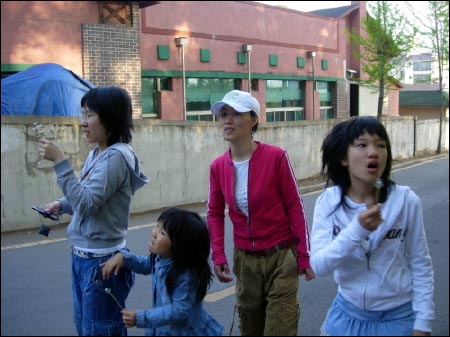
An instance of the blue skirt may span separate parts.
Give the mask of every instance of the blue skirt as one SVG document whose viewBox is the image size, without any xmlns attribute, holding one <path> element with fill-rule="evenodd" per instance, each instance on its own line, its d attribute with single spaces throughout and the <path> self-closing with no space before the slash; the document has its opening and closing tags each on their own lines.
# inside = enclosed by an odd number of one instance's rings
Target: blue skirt
<svg viewBox="0 0 450 337">
<path fill-rule="evenodd" d="M 321 335 L 338 336 L 412 336 L 415 319 L 411 301 L 398 307 L 389 310 L 381 311 L 367 311 L 360 309 L 346 300 L 338 293 L 329 310 L 321 331 Z"/>
</svg>

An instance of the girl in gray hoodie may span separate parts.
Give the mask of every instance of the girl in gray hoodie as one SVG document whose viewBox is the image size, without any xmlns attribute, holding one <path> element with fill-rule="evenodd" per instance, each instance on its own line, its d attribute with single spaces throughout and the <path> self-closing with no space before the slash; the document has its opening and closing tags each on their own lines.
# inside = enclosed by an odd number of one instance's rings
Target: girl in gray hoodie
<svg viewBox="0 0 450 337">
<path fill-rule="evenodd" d="M 92 89 L 81 99 L 82 114 L 81 126 L 89 144 L 97 144 L 88 156 L 79 178 L 75 176 L 74 170 L 69 160 L 58 145 L 44 138 L 39 139 L 39 152 L 42 157 L 53 162 L 58 184 L 65 196 L 48 204 L 43 208 L 55 214 L 70 213 L 72 217 L 67 229 L 67 235 L 72 251 L 72 282 L 74 313 L 74 321 L 79 335 L 127 335 L 127 330 L 122 321 L 121 308 L 116 304 L 115 299 L 124 307 L 125 301 L 134 282 L 134 275 L 131 271 L 124 269 L 116 276 L 108 280 L 103 280 L 99 266 L 118 251 L 126 248 L 126 238 L 130 212 L 131 199 L 136 190 L 148 182 L 148 178 L 140 171 L 138 159 L 129 143 L 132 138 L 133 125 L 131 100 L 127 91 L 117 87 L 103 87 Z"/>
</svg>

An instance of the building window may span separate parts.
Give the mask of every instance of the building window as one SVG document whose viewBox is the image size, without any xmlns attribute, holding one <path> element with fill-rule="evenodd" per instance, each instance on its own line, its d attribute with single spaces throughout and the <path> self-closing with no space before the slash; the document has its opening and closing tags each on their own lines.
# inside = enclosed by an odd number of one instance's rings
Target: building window
<svg viewBox="0 0 450 337">
<path fill-rule="evenodd" d="M 267 111 L 266 112 L 266 121 L 269 122 L 292 121 L 306 120 L 305 119 L 304 110 L 296 110 L 276 109 L 271 109 Z"/>
<path fill-rule="evenodd" d="M 157 78 L 157 90 L 160 91 L 172 91 L 172 78 L 168 77 L 160 77 L 162 78 Z"/>
<path fill-rule="evenodd" d="M 413 77 L 414 84 L 423 84 L 425 83 L 430 84 L 431 82 L 431 73 L 427 74 L 414 74 Z"/>
<path fill-rule="evenodd" d="M 143 117 L 148 118 L 158 118 L 159 108 L 159 102 L 157 92 L 160 91 L 172 91 L 172 78 L 168 77 L 163 77 L 159 78 L 153 77 L 143 77 L 142 80 L 141 90 L 142 108 Z"/>
<path fill-rule="evenodd" d="M 266 80 L 266 118 L 267 122 L 290 121 L 305 120 L 304 109 L 304 103 L 303 99 L 304 95 L 304 83 L 299 81 L 285 80 Z"/>
<path fill-rule="evenodd" d="M 254 91 L 258 92 L 259 90 L 259 80 L 257 79 L 251 79 L 251 90 Z"/>
<path fill-rule="evenodd" d="M 330 119 L 334 118 L 333 111 L 333 109 L 331 108 L 322 108 L 321 106 L 320 111 L 320 118 L 323 120 L 328 119 Z"/>
<path fill-rule="evenodd" d="M 2 64 L 1 67 L 1 77 L 2 79 L 20 72 L 30 68 L 31 67 L 35 66 L 35 64 Z"/>
<path fill-rule="evenodd" d="M 1 72 L 1 79 L 7 78 L 7 77 L 15 74 L 18 72 Z"/>
<path fill-rule="evenodd" d="M 413 63 L 413 71 L 431 71 L 431 62 L 419 61 Z"/>
<path fill-rule="evenodd" d="M 329 82 L 320 81 L 316 81 L 316 89 L 319 93 L 320 101 L 320 111 L 321 119 L 329 119 L 334 118 L 334 113 L 332 103 L 333 99 L 332 94 L 333 90 L 333 83 Z"/>
<path fill-rule="evenodd" d="M 158 112 L 156 98 L 156 78 L 147 78 L 143 77 L 142 80 L 141 89 L 142 109 L 143 117 L 150 117 L 155 118 Z"/>
<path fill-rule="evenodd" d="M 216 102 L 221 100 L 226 93 L 234 89 L 240 89 L 241 81 L 233 79 L 221 79 L 199 78 L 186 78 L 186 102 L 187 118 L 188 120 L 209 121 L 217 120 L 210 110 L 211 106 Z"/>
</svg>

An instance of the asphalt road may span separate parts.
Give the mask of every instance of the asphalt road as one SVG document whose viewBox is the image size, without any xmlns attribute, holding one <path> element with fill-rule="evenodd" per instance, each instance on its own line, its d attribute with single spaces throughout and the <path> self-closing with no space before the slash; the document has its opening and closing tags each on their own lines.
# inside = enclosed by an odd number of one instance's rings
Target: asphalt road
<svg viewBox="0 0 450 337">
<path fill-rule="evenodd" d="M 69 244 L 65 237 L 64 227 L 53 227 L 47 240 L 35 230 L 1 234 L 1 335 L 22 336 L 66 336 L 77 335 L 72 320 L 72 312 Z M 393 178 L 398 184 L 409 185 L 422 199 L 426 231 L 433 261 L 435 277 L 435 305 L 436 317 L 433 327 L 433 336 L 449 336 L 449 330 L 449 191 L 449 163 L 447 157 L 398 170 L 393 173 Z M 331 276 L 307 282 L 301 279 L 299 293 L 301 313 L 298 335 L 309 336 L 317 336 L 325 314 L 336 292 L 336 287 Z M 222 284 L 215 279 L 205 300 L 206 309 L 225 327 L 224 335 L 228 335 L 232 323 L 235 300 L 234 293 L 234 283 Z M 147 255 L 150 228 L 155 222 L 159 212 L 133 216 L 127 241 L 130 249 L 138 254 Z M 150 280 L 147 276 L 137 275 L 135 285 L 127 301 L 127 308 L 134 309 L 150 308 L 151 303 Z M 304 194 L 305 207 L 311 224 L 314 204 L 319 192 Z M 205 210 L 204 204 L 182 206 L 204 214 Z M 227 254 L 230 261 L 232 248 L 230 231 L 227 231 Z M 144 336 L 144 329 L 129 329 L 130 336 Z M 232 335 L 239 335 L 238 320 L 236 316 Z M 39 227 L 39 217 L 36 216 L 36 226 Z"/>
</svg>

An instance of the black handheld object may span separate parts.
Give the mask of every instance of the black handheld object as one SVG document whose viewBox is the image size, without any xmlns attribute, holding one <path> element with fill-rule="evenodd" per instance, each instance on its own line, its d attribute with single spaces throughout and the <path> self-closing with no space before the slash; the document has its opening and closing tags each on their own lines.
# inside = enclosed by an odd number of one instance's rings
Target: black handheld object
<svg viewBox="0 0 450 337">
<path fill-rule="evenodd" d="M 40 228 L 38 233 L 47 237 L 48 237 L 49 233 L 51 229 L 51 228 L 46 226 L 43 224 L 41 224 Z"/>
<path fill-rule="evenodd" d="M 55 221 L 58 220 L 58 216 L 55 215 L 50 212 L 46 211 L 42 208 L 37 206 L 33 206 L 32 209 L 38 212 L 43 216 L 50 219 Z"/>
</svg>

